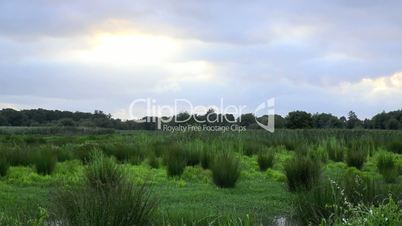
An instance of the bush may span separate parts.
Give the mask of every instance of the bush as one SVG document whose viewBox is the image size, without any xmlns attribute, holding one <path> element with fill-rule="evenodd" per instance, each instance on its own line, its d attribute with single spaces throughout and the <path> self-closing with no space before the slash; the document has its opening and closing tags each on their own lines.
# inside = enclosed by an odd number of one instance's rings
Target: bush
<svg viewBox="0 0 402 226">
<path fill-rule="evenodd" d="M 47 147 L 39 147 L 39 149 L 33 150 L 34 154 L 33 155 L 33 159 L 32 161 L 38 174 L 45 175 L 50 175 L 54 170 L 56 166 L 57 160 L 56 154 L 55 153 L 51 148 Z"/>
<path fill-rule="evenodd" d="M 399 141 L 395 141 L 391 142 L 388 146 L 388 149 L 393 152 L 398 154 L 402 154 L 402 141 L 401 141 L 397 140 Z"/>
<path fill-rule="evenodd" d="M 126 225 L 131 226 L 152 225 L 151 221 L 157 206 L 157 202 L 155 201 L 146 185 L 136 186 L 130 183 L 124 175 L 119 167 L 112 159 L 105 157 L 99 152 L 92 153 L 92 161 L 86 172 L 86 182 L 83 186 L 70 188 L 56 192 L 53 197 L 50 215 L 58 225 L 74 226 L 89 225 Z"/>
<path fill-rule="evenodd" d="M 320 171 L 321 171 L 319 163 L 310 159 L 310 158 L 298 155 L 296 157 L 286 162 L 284 167 L 286 178 L 287 176 L 287 182 L 289 191 L 293 192 L 301 190 L 311 190 L 312 186 L 316 184 L 320 176 Z"/>
<path fill-rule="evenodd" d="M 258 164 L 261 171 L 266 171 L 267 169 L 272 167 L 274 163 L 274 152 L 271 150 L 267 150 L 263 152 L 261 152 L 259 153 L 257 159 Z"/>
<path fill-rule="evenodd" d="M 367 152 L 366 152 L 360 148 L 356 149 L 352 148 L 347 151 L 346 158 L 346 162 L 348 166 L 355 167 L 358 169 L 362 169 L 365 162 L 367 158 Z"/>
<path fill-rule="evenodd" d="M 382 153 L 378 156 L 377 161 L 377 167 L 380 173 L 383 175 L 384 179 L 387 183 L 391 183 L 395 182 L 397 177 L 398 177 L 399 171 L 398 173 L 398 168 L 394 159 L 394 157 L 392 154 L 388 153 Z"/>
<path fill-rule="evenodd" d="M 185 154 L 180 146 L 176 145 L 170 145 L 165 153 L 164 162 L 166 166 L 168 176 L 179 176 L 183 174 L 185 168 L 187 163 Z"/>
<path fill-rule="evenodd" d="M 6 176 L 7 175 L 10 164 L 9 164 L 7 159 L 5 155 L 2 153 L 0 153 L 0 177 Z"/>
<path fill-rule="evenodd" d="M 224 188 L 230 188 L 234 187 L 240 175 L 240 167 L 239 160 L 233 156 L 233 154 L 228 153 L 224 152 L 226 153 L 221 153 L 217 155 L 213 164 L 211 168 L 212 171 L 213 181 L 217 186 Z"/>
</svg>

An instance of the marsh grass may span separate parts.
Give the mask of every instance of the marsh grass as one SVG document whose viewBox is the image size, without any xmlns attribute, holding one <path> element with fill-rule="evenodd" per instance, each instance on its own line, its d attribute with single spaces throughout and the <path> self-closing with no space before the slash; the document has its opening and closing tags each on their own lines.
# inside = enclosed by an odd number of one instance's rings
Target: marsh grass
<svg viewBox="0 0 402 226">
<path fill-rule="evenodd" d="M 218 153 L 215 157 L 213 164 L 211 168 L 212 173 L 213 181 L 217 186 L 224 188 L 231 188 L 235 187 L 236 183 L 240 176 L 240 163 L 238 159 L 234 156 L 234 154 L 228 152 L 224 152 L 222 153 Z"/>
<path fill-rule="evenodd" d="M 0 177 L 3 177 L 7 175 L 10 165 L 8 161 L 8 160 L 5 155 L 2 154 L 4 153 L 0 153 Z"/>
<path fill-rule="evenodd" d="M 358 169 L 362 169 L 364 164 L 366 161 L 368 152 L 365 151 L 361 145 L 360 147 L 356 147 L 348 149 L 348 150 L 346 153 L 346 159 L 345 159 L 348 166 L 355 167 Z"/>
<path fill-rule="evenodd" d="M 201 165 L 203 169 L 209 169 L 211 167 L 213 159 L 213 155 L 208 151 L 207 150 L 203 150 L 201 154 Z"/>
<path fill-rule="evenodd" d="M 288 160 L 285 164 L 284 167 L 285 174 L 287 178 L 287 183 L 289 191 L 294 192 L 302 190 L 310 190 L 318 181 L 321 173 L 320 164 L 316 161 L 302 155 L 297 155 L 292 159 Z"/>
<path fill-rule="evenodd" d="M 122 170 L 112 159 L 106 157 L 100 152 L 92 152 L 92 160 L 86 171 L 85 178 L 86 182 L 82 186 L 72 187 L 58 191 L 53 194 L 51 213 L 51 218 L 59 225 L 77 226 L 86 225 L 109 226 L 128 225 L 126 226 L 150 225 L 155 211 L 157 207 L 156 199 L 154 199 L 147 185 L 137 186 L 129 182 Z"/>
<path fill-rule="evenodd" d="M 390 195 L 396 198 L 399 191 L 393 192 L 378 181 L 373 178 L 364 176 L 357 169 L 352 169 L 334 178 L 321 178 L 319 182 L 308 191 L 300 191 L 296 193 L 293 202 L 295 214 L 301 225 L 321 225 L 325 222 L 323 225 L 343 225 L 347 219 L 356 214 L 356 211 L 360 211 L 357 207 L 378 205 Z"/>
<path fill-rule="evenodd" d="M 344 160 L 345 151 L 345 147 L 336 139 L 333 137 L 331 137 L 323 142 L 323 145 L 326 149 L 328 154 L 328 158 L 331 160 L 336 162 L 340 162 Z"/>
<path fill-rule="evenodd" d="M 384 179 L 387 183 L 394 183 L 399 175 L 399 170 L 393 155 L 390 153 L 383 153 L 385 152 L 378 154 L 377 161 L 377 167 L 379 172 L 383 175 Z"/>
<path fill-rule="evenodd" d="M 187 164 L 187 161 L 185 152 L 184 152 L 182 147 L 178 145 L 169 145 L 164 156 L 164 162 L 166 166 L 167 174 L 168 176 L 172 177 L 176 176 L 180 176 L 182 175 Z"/>
<path fill-rule="evenodd" d="M 260 171 L 265 171 L 269 168 L 273 168 L 272 167 L 274 164 L 275 154 L 273 149 L 267 149 L 265 150 L 260 152 L 257 157 L 257 162 L 259 166 Z"/>
<path fill-rule="evenodd" d="M 398 154 L 402 154 L 402 141 L 398 140 L 394 141 L 393 141 L 388 144 L 388 149 L 393 152 Z"/>
<path fill-rule="evenodd" d="M 152 152 L 148 155 L 147 160 L 147 161 L 150 167 L 156 169 L 158 169 L 160 166 L 159 160 L 157 156 L 156 156 L 154 152 Z"/>
<path fill-rule="evenodd" d="M 122 183 L 125 177 L 124 175 L 124 171 L 115 163 L 113 159 L 106 157 L 100 150 L 96 150 L 91 153 L 91 164 L 87 168 L 85 172 L 85 176 L 86 182 L 93 187 L 96 187 L 109 185 L 113 186 Z"/>
<path fill-rule="evenodd" d="M 257 154 L 262 150 L 264 146 L 261 144 L 255 141 L 251 140 L 246 140 L 243 146 L 243 154 L 247 156 L 251 156 Z"/>
<path fill-rule="evenodd" d="M 56 167 L 57 160 L 57 156 L 53 149 L 47 146 L 43 146 L 36 149 L 32 150 L 33 153 L 31 159 L 32 157 L 32 162 L 38 174 L 44 175 L 48 175 L 52 174 Z"/>
</svg>

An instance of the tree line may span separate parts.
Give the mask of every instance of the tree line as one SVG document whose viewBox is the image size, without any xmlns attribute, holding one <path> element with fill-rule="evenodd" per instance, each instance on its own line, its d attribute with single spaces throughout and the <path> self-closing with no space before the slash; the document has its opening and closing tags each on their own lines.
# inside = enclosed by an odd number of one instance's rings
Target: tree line
<svg viewBox="0 0 402 226">
<path fill-rule="evenodd" d="M 152 130 L 156 129 L 157 118 L 143 117 L 149 122 L 141 123 L 134 120 L 126 120 L 116 119 L 100 110 L 96 110 L 92 113 L 39 109 L 23 110 L 20 111 L 8 108 L 0 110 L 0 126 L 23 126 L 27 127 L 42 126 L 86 127 L 90 127 L 111 128 L 121 130 Z M 402 109 L 395 111 L 378 113 L 370 119 L 359 119 L 355 112 L 350 111 L 347 116 L 338 117 L 328 113 L 317 113 L 313 114 L 303 111 L 295 111 L 289 112 L 284 118 L 280 115 L 275 115 L 275 128 L 300 129 L 306 129 L 310 128 L 325 129 L 333 128 L 342 129 L 378 129 L 397 130 L 402 129 Z M 219 125 L 227 125 L 236 124 L 251 129 L 260 129 L 256 122 L 256 118 L 252 113 L 243 114 L 236 118 L 234 115 L 227 114 L 223 115 L 217 113 L 211 109 L 203 115 L 191 115 L 185 112 L 181 113 L 170 118 L 166 117 L 162 118 L 165 124 L 174 125 L 196 125 L 200 124 Z M 269 116 L 256 117 L 259 122 L 266 124 Z"/>
</svg>

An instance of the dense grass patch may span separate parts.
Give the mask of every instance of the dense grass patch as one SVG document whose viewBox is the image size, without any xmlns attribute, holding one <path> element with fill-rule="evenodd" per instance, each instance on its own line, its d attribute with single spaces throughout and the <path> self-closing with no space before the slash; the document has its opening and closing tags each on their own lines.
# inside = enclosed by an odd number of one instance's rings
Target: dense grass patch
<svg viewBox="0 0 402 226">
<path fill-rule="evenodd" d="M 85 178 L 89 184 L 93 187 L 96 187 L 106 185 L 114 185 L 122 183 L 125 177 L 122 169 L 115 163 L 113 159 L 104 156 L 103 152 L 97 151 L 93 151 L 91 154 L 91 164 L 87 168 L 85 172 Z"/>
<path fill-rule="evenodd" d="M 395 182 L 397 177 L 399 176 L 398 167 L 395 160 L 394 161 L 394 156 L 390 153 L 380 153 L 377 158 L 377 167 L 379 171 L 383 176 L 385 181 L 389 183 L 391 183 Z"/>
<path fill-rule="evenodd" d="M 213 160 L 213 156 L 209 151 L 205 150 L 203 150 L 201 154 L 201 165 L 203 169 L 209 169 L 211 167 Z"/>
<path fill-rule="evenodd" d="M 213 175 L 213 182 L 218 186 L 224 188 L 230 188 L 235 187 L 237 181 L 240 175 L 240 166 L 239 161 L 233 154 L 226 152 L 222 153 L 220 153 L 216 156 L 213 164 L 211 168 Z"/>
<path fill-rule="evenodd" d="M 296 157 L 286 162 L 284 168 L 285 174 L 287 178 L 287 183 L 289 191 L 293 192 L 301 190 L 310 190 L 317 182 L 320 176 L 321 171 L 319 163 L 307 157 L 301 155 L 297 155 Z"/>
<path fill-rule="evenodd" d="M 265 151 L 261 151 L 258 155 L 257 158 L 257 162 L 261 171 L 265 171 L 269 168 L 273 168 L 272 167 L 274 163 L 275 152 L 271 149 L 269 149 Z"/>
<path fill-rule="evenodd" d="M 4 153 L 0 153 L 0 177 L 3 177 L 7 175 L 8 170 L 10 166 L 10 165 L 5 155 L 1 155 Z"/>
<path fill-rule="evenodd" d="M 158 158 L 155 154 L 154 152 L 150 152 L 152 153 L 148 154 L 147 161 L 150 167 L 156 169 L 160 167 L 160 163 Z"/>
<path fill-rule="evenodd" d="M 182 175 L 187 164 L 187 160 L 186 155 L 182 148 L 178 145 L 169 145 L 169 146 L 166 151 L 164 158 L 164 162 L 166 166 L 167 174 L 167 175 L 171 177 L 178 176 Z"/>
<path fill-rule="evenodd" d="M 365 162 L 366 162 L 367 156 L 368 153 L 360 147 L 358 148 L 353 148 L 349 149 L 346 153 L 346 158 L 345 160 L 348 165 L 348 166 L 355 167 L 358 169 L 362 169 Z"/>
<path fill-rule="evenodd" d="M 86 183 L 82 186 L 65 189 L 55 193 L 52 201 L 51 216 L 53 220 L 58 222 L 58 225 L 78 226 L 85 225 L 103 225 L 107 226 L 112 225 L 137 225 L 151 225 L 152 217 L 157 206 L 157 202 L 155 201 L 146 185 L 136 186 L 130 182 L 124 175 L 120 167 L 109 158 L 104 157 L 100 152 L 95 152 L 92 156 L 92 161 L 86 172 Z"/>
<path fill-rule="evenodd" d="M 326 149 L 327 150 L 329 159 L 336 162 L 340 162 L 344 160 L 345 150 L 345 149 L 336 139 L 332 137 L 324 142 L 324 146 Z"/>
<path fill-rule="evenodd" d="M 371 177 L 362 175 L 362 173 L 352 169 L 335 178 L 320 179 L 320 181 L 308 191 L 298 191 L 293 202 L 296 216 L 299 222 L 303 225 L 319 225 L 323 222 L 327 225 L 357 225 L 347 223 L 350 218 L 354 221 L 357 214 L 365 212 L 369 207 L 381 205 L 389 196 L 400 199 L 400 188 L 396 189 L 392 189 Z"/>
<path fill-rule="evenodd" d="M 257 154 L 263 149 L 263 145 L 253 140 L 248 140 L 250 141 L 246 141 L 243 146 L 243 154 L 247 156 L 251 156 Z"/>
<path fill-rule="evenodd" d="M 55 152 L 53 151 L 51 147 L 41 147 L 43 148 L 33 150 L 32 159 L 33 163 L 37 173 L 43 175 L 48 175 L 52 174 L 55 169 L 57 161 L 57 157 Z"/>
<path fill-rule="evenodd" d="M 388 149 L 393 152 L 398 154 L 402 154 L 402 141 L 398 140 L 397 141 L 393 141 L 388 144 Z"/>
</svg>

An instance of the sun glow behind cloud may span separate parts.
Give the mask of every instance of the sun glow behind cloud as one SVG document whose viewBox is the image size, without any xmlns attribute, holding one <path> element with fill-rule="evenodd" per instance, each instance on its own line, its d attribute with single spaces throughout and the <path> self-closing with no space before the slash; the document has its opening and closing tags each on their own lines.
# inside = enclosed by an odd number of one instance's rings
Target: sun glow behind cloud
<svg viewBox="0 0 402 226">
<path fill-rule="evenodd" d="M 160 65 L 172 61 L 176 55 L 177 56 L 181 49 L 179 41 L 165 36 L 157 36 L 139 33 L 98 33 L 91 38 L 89 49 L 75 50 L 73 53 L 73 58 L 81 62 L 114 66 L 133 66 Z"/>
</svg>

